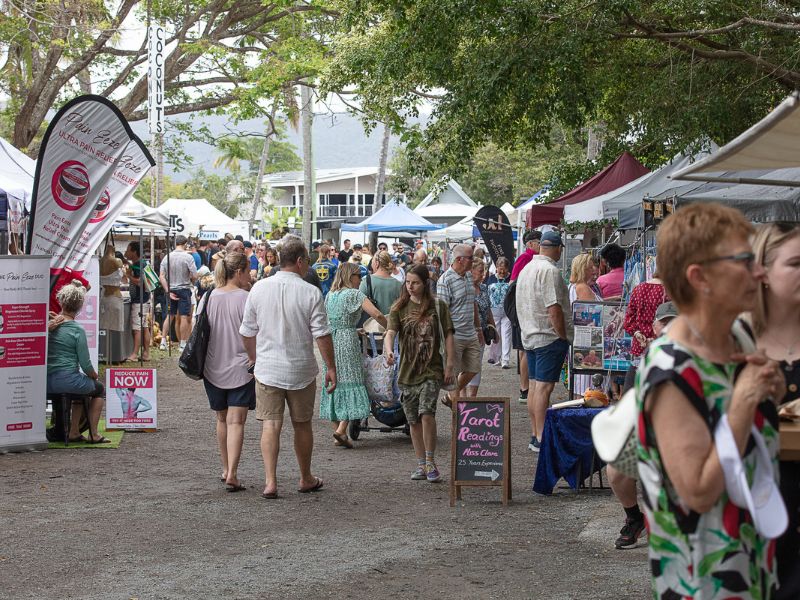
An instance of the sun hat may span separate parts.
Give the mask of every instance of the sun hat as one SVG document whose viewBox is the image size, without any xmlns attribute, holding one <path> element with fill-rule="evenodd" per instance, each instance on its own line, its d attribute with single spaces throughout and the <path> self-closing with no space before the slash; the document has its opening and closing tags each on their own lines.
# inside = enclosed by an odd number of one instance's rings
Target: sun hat
<svg viewBox="0 0 800 600">
<path fill-rule="evenodd" d="M 753 450 L 756 460 L 752 487 L 748 484 L 747 475 L 728 421 L 727 415 L 723 415 L 718 424 L 714 436 L 716 449 L 724 474 L 726 491 L 731 502 L 738 507 L 747 509 L 750 513 L 755 527 L 760 534 L 769 539 L 774 539 L 782 535 L 788 525 L 788 515 L 783 499 L 775 482 L 772 462 L 763 437 L 755 427 L 751 425 L 751 435 L 755 443 Z"/>
</svg>

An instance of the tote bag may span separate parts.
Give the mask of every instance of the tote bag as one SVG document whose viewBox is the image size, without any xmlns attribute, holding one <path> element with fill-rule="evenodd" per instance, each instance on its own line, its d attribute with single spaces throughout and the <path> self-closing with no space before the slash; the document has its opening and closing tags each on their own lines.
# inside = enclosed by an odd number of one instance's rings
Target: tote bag
<svg viewBox="0 0 800 600">
<path fill-rule="evenodd" d="M 184 349 L 179 359 L 179 367 L 189 379 L 198 380 L 203 379 L 204 367 L 210 335 L 210 325 L 207 314 L 207 308 L 213 292 L 208 292 L 201 311 L 196 317 L 195 325 L 191 333 Z"/>
</svg>

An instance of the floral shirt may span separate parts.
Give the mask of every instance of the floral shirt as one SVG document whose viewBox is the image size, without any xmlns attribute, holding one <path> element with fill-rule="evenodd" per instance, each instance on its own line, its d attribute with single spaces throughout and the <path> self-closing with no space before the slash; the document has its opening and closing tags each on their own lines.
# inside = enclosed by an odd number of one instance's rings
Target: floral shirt
<svg viewBox="0 0 800 600">
<path fill-rule="evenodd" d="M 632 337 L 637 330 L 647 338 L 651 340 L 654 336 L 653 325 L 656 311 L 659 305 L 669 300 L 663 284 L 646 282 L 638 285 L 633 289 L 625 315 L 624 327 L 626 332 Z M 634 356 L 639 357 L 645 350 L 634 336 L 631 346 L 631 351 Z"/>
<path fill-rule="evenodd" d="M 696 600 L 719 600 L 733 598 L 745 600 L 767 600 L 773 596 L 776 588 L 775 542 L 758 535 L 748 511 L 731 503 L 725 491 L 710 511 L 700 514 L 688 509 L 675 491 L 663 466 L 652 424 L 644 410 L 644 401 L 648 394 L 662 384 L 670 382 L 676 385 L 705 420 L 712 434 L 730 402 L 737 364 L 716 365 L 696 356 L 664 335 L 650 344 L 636 378 L 636 391 L 638 407 L 637 442 L 638 469 L 644 492 L 643 496 L 649 537 L 649 555 L 654 599 L 661 600 L 689 598 Z M 753 422 L 762 435 L 772 456 L 777 478 L 778 420 L 776 407 L 768 401 L 759 405 Z M 756 459 L 752 439 L 743 460 L 749 481 L 755 468 Z"/>
<path fill-rule="evenodd" d="M 503 307 L 506 295 L 510 286 L 510 277 L 506 277 L 505 279 L 500 279 L 493 275 L 488 279 L 488 290 L 491 304 L 491 308 L 496 308 Z"/>
<path fill-rule="evenodd" d="M 481 327 L 484 328 L 488 325 L 488 316 L 491 306 L 487 284 L 481 283 L 479 287 L 480 291 L 475 296 L 475 302 L 478 308 L 479 318 Z"/>
</svg>

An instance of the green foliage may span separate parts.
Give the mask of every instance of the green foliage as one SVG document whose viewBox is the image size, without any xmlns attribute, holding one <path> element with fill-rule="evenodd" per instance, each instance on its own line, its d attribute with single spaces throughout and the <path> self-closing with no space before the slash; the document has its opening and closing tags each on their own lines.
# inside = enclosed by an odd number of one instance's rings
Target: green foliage
<svg viewBox="0 0 800 600">
<path fill-rule="evenodd" d="M 645 2 L 641 0 L 616 0 L 600 3 L 569 0 L 558 3 L 541 0 L 337 0 L 339 33 L 333 40 L 334 59 L 324 74 L 328 89 L 356 86 L 368 116 L 395 124 L 405 115 L 416 114 L 422 101 L 433 105 L 433 118 L 426 128 L 405 133 L 410 167 L 424 179 L 446 172 L 458 178 L 488 141 L 502 149 L 547 147 L 554 122 L 567 131 L 582 132 L 590 125 L 603 124 L 606 146 L 628 149 L 649 167 L 707 137 L 723 144 L 752 124 L 800 83 L 800 55 L 797 51 L 798 24 L 792 5 L 786 2 Z M 565 165 L 558 180 L 569 181 L 569 170 Z"/>
</svg>

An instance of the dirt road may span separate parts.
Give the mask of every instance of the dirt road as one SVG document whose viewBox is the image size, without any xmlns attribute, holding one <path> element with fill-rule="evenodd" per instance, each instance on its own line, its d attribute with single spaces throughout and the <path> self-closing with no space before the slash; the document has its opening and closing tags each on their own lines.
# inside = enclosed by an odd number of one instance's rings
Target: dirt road
<svg viewBox="0 0 800 600">
<path fill-rule="evenodd" d="M 18 599 L 243 598 L 369 598 L 373 597 L 598 599 L 648 598 L 646 547 L 620 552 L 612 547 L 623 516 L 609 491 L 579 493 L 558 488 L 551 498 L 531 493 L 536 456 L 527 450 L 528 422 L 525 406 L 512 403 L 513 504 L 501 507 L 499 490 L 465 489 L 463 501 L 454 509 L 448 506 L 448 486 L 409 480 L 414 463 L 410 440 L 402 434 L 363 433 L 354 451 L 333 447 L 328 424 L 315 420 L 314 472 L 326 481 L 323 492 L 301 496 L 295 492 L 297 473 L 289 432 L 285 430 L 279 470 L 281 498 L 275 501 L 262 500 L 263 472 L 258 442 L 260 425 L 253 417 L 248 421 L 240 477 L 249 490 L 228 495 L 220 480 L 213 421 L 201 383 L 188 380 L 177 368 L 175 358 L 159 361 L 159 433 L 127 433 L 119 450 L 63 450 L 0 456 L 0 597 Z M 482 395 L 516 395 L 515 373 L 485 364 Z M 441 470 L 449 475 L 449 419 L 439 419 Z"/>
</svg>

